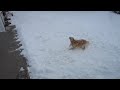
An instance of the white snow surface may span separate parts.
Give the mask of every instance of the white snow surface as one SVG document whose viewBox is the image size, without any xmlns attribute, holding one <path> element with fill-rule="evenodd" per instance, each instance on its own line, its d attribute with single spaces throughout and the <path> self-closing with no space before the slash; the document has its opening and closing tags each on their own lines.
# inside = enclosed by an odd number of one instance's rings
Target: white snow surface
<svg viewBox="0 0 120 90">
<path fill-rule="evenodd" d="M 120 15 L 115 14 L 109 11 L 13 11 L 14 16 L 12 18 L 12 23 L 16 25 L 17 27 L 18 34 L 21 41 L 24 49 L 22 53 L 26 56 L 29 62 L 28 62 L 31 67 L 29 68 L 31 73 L 30 72 L 30 77 L 33 79 L 111 79 L 120 78 Z M 69 39 L 70 35 L 76 39 L 80 39 L 82 38 L 88 40 L 90 43 L 88 47 L 84 50 L 85 51 L 76 49 L 74 50 L 69 50 L 69 46 L 70 42 Z"/>
</svg>

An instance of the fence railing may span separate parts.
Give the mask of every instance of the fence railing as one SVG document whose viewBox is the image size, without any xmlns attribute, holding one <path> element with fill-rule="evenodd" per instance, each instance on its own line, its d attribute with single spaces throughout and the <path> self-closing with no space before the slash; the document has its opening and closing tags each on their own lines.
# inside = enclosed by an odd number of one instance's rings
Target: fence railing
<svg viewBox="0 0 120 90">
<path fill-rule="evenodd" d="M 5 32 L 5 29 L 4 24 L 5 26 L 4 18 L 1 10 L 0 13 L 0 32 Z"/>
</svg>

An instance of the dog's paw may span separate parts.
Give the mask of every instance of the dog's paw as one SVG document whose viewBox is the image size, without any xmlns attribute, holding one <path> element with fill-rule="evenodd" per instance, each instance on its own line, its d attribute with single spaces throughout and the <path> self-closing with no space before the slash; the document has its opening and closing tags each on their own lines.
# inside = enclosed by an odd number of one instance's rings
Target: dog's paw
<svg viewBox="0 0 120 90">
<path fill-rule="evenodd" d="M 69 50 L 73 50 L 75 48 L 69 48 Z"/>
</svg>

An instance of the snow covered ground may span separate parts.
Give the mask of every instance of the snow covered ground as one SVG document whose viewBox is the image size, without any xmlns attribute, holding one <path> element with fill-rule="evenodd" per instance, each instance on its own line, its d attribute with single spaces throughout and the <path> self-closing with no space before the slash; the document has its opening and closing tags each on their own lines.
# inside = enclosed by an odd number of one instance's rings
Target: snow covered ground
<svg viewBox="0 0 120 90">
<path fill-rule="evenodd" d="M 22 52 L 28 59 L 31 66 L 29 69 L 30 69 L 30 75 L 32 79 L 82 79 L 94 79 L 98 78 L 99 79 L 116 78 L 120 78 L 120 46 L 119 48 L 120 42 L 120 15 L 118 15 L 108 11 L 14 11 L 14 17 L 12 17 L 12 23 L 16 24 L 20 40 L 21 40 L 23 45 L 24 51 Z M 85 51 L 79 50 L 69 50 L 69 45 L 70 43 L 69 38 L 70 36 L 75 37 L 73 38 L 79 39 L 83 38 L 89 41 L 90 43 L 89 47 L 84 50 Z"/>
</svg>

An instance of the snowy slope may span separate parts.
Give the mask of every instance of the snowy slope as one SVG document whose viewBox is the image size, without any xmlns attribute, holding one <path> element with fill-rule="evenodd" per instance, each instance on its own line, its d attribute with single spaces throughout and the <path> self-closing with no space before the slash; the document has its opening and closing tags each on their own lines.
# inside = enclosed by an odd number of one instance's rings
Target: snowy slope
<svg viewBox="0 0 120 90">
<path fill-rule="evenodd" d="M 15 11 L 12 20 L 17 26 L 18 27 L 19 37 L 22 42 L 24 50 L 23 53 L 28 59 L 31 66 L 30 69 L 31 73 L 30 74 L 32 79 L 36 78 L 39 79 L 50 78 L 54 79 L 59 78 L 63 78 L 61 79 L 67 78 L 71 78 L 75 79 L 80 78 L 120 78 L 120 46 L 119 48 L 120 42 L 120 15 L 118 15 L 110 12 L 97 11 L 99 12 L 91 11 L 87 12 L 87 11 L 76 11 L 71 12 L 65 11 L 57 11 L 59 12 L 53 11 L 21 11 Z M 90 43 L 89 47 L 84 51 L 80 50 L 69 50 L 69 45 L 70 43 L 69 38 L 70 36 L 75 37 L 73 38 L 79 39 L 83 38 L 89 41 Z"/>
</svg>

